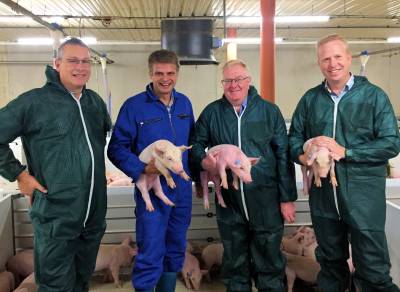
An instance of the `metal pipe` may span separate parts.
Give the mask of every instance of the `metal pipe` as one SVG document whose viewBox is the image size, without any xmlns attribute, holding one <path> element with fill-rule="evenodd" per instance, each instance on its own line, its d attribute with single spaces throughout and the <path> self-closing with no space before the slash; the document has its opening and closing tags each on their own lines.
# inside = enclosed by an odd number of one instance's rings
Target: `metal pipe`
<svg viewBox="0 0 400 292">
<path fill-rule="evenodd" d="M 226 10 L 226 0 L 223 0 L 223 20 L 224 38 L 227 38 L 227 26 L 226 21 L 227 23 Z"/>
<path fill-rule="evenodd" d="M 61 32 L 64 37 L 70 36 L 66 33 L 64 31 L 60 26 L 45 21 L 41 18 L 17 3 L 11 0 L 0 0 L 0 2 L 6 5 L 15 11 L 23 14 L 30 17 L 35 21 L 51 30 L 57 30 Z M 103 54 L 89 47 L 89 50 L 94 54 L 100 58 Z M 114 61 L 106 57 L 107 63 L 110 64 L 114 63 Z"/>
<path fill-rule="evenodd" d="M 172 17 L 150 16 L 131 16 L 109 15 L 104 15 L 100 16 L 96 15 L 65 15 L 55 14 L 51 15 L 47 14 L 48 15 L 35 15 L 40 18 L 44 17 L 49 18 L 56 17 L 60 17 L 66 19 L 85 19 L 102 21 L 123 20 L 152 20 L 175 19 L 223 19 L 226 14 L 225 11 L 223 16 L 217 16 L 213 15 L 207 16 L 180 16 Z M 335 15 L 329 15 L 330 19 L 372 19 L 393 20 L 395 21 L 400 19 L 400 16 L 390 15 L 360 15 L 344 14 L 342 15 L 339 14 Z M 24 17 L 21 15 L 1 15 L 0 18 L 13 17 L 17 18 Z M 238 17 L 243 18 L 249 17 L 253 17 L 255 16 L 232 15 L 230 16 L 234 17 Z M 226 0 L 223 0 L 223 5 L 224 11 L 226 8 Z M 17 3 L 10 1 L 6 1 L 14 4 L 12 5 L 18 5 Z M 278 16 L 286 16 L 284 15 L 275 15 Z"/>
</svg>

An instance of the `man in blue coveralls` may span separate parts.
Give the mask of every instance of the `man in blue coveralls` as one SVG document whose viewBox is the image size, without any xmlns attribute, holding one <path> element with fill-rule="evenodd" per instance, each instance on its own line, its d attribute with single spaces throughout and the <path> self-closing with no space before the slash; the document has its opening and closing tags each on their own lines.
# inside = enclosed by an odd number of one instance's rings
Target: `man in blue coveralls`
<svg viewBox="0 0 400 292">
<path fill-rule="evenodd" d="M 119 113 L 108 148 L 108 157 L 115 165 L 136 182 L 142 173 L 159 173 L 152 162 L 146 165 L 137 158 L 144 148 L 157 140 L 163 139 L 168 140 L 177 146 L 188 145 L 190 133 L 194 125 L 194 119 L 191 103 L 187 97 L 174 89 L 178 77 L 179 67 L 178 59 L 175 53 L 167 50 L 159 50 L 152 53 L 148 58 L 149 73 L 152 82 L 146 86 L 146 90 L 128 99 L 123 105 Z M 136 214 L 136 237 L 138 248 L 138 252 L 132 273 L 132 284 L 136 291 L 145 292 L 149 291 L 168 292 L 175 290 L 177 272 L 181 270 L 184 260 L 186 244 L 186 234 L 191 220 L 192 192 L 192 186 L 191 181 L 186 181 L 177 175 L 171 174 L 176 184 L 176 189 L 169 188 L 163 176 L 160 178 L 163 191 L 170 200 L 174 202 L 174 207 L 165 205 L 151 190 L 151 200 L 155 209 L 154 213 L 147 211 L 139 189 L 135 188 Z M 189 174 L 188 163 L 188 152 L 183 152 L 182 159 L 185 172 Z"/>
</svg>

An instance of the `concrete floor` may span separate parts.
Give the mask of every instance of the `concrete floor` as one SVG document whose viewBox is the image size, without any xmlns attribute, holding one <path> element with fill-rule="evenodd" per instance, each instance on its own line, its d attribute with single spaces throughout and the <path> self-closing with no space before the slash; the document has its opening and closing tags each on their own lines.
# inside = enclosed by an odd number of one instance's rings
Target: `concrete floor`
<svg viewBox="0 0 400 292">
<path fill-rule="evenodd" d="M 97 279 L 93 280 L 89 292 L 106 292 L 104 291 L 112 292 L 130 292 L 134 291 L 131 285 L 129 278 L 124 278 L 122 282 L 123 282 L 123 288 L 116 288 L 113 283 L 104 283 L 100 280 Z M 210 283 L 206 282 L 208 281 L 203 281 L 201 285 L 200 292 L 222 292 L 226 291 L 225 287 L 220 280 L 215 279 Z M 318 291 L 311 287 L 305 285 L 300 282 L 296 281 L 295 283 L 294 292 L 311 292 Z M 195 291 L 187 289 L 181 280 L 177 280 L 176 291 L 174 292 L 182 292 Z M 253 292 L 257 292 L 257 289 L 253 288 Z"/>
<path fill-rule="evenodd" d="M 131 283 L 128 279 L 126 280 L 124 279 L 122 288 L 116 288 L 113 283 L 103 283 L 101 281 L 93 280 L 89 291 L 92 292 L 106 292 L 104 291 L 113 292 L 131 292 L 135 290 L 132 287 Z M 206 281 L 202 282 L 200 292 L 221 292 L 225 291 L 223 284 L 217 280 L 212 281 L 214 282 L 208 283 Z M 177 280 L 176 292 L 182 292 L 193 291 L 186 288 L 182 281 Z"/>
</svg>

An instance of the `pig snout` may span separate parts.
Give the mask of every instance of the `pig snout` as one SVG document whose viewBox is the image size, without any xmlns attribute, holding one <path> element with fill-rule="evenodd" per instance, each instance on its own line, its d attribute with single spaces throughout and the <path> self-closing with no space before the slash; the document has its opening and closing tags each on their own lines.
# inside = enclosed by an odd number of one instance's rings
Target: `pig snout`
<svg viewBox="0 0 400 292">
<path fill-rule="evenodd" d="M 251 175 L 249 174 L 243 174 L 241 177 L 242 181 L 247 184 L 251 183 L 252 181 Z"/>
<path fill-rule="evenodd" d="M 175 173 L 175 174 L 179 174 L 183 172 L 184 172 L 182 163 L 180 163 L 176 162 L 172 164 L 171 167 L 171 171 Z"/>
</svg>

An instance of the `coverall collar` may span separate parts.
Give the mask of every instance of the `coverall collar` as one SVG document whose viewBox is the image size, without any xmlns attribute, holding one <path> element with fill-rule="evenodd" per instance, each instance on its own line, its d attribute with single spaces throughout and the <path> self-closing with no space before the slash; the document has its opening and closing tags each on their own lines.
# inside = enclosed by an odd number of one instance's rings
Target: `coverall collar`
<svg viewBox="0 0 400 292">
<path fill-rule="evenodd" d="M 149 98 L 153 101 L 159 101 L 159 97 L 156 95 L 155 94 L 153 88 L 153 84 L 151 81 L 146 87 L 146 91 Z M 175 102 L 177 98 L 177 96 L 175 88 L 174 87 L 171 93 L 171 99 Z"/>
</svg>

